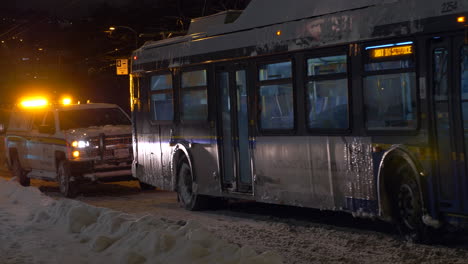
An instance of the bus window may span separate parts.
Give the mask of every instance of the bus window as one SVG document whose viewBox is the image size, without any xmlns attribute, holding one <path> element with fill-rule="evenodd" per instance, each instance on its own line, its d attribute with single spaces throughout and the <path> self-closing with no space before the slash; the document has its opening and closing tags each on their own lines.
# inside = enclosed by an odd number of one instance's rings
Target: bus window
<svg viewBox="0 0 468 264">
<path fill-rule="evenodd" d="M 151 77 L 151 105 L 152 119 L 158 121 L 169 120 L 173 120 L 173 91 L 172 78 L 171 74 L 165 74 L 163 75 L 157 75 Z"/>
<path fill-rule="evenodd" d="M 433 80 L 434 84 L 434 93 L 436 101 L 441 101 L 448 100 L 448 71 L 447 73 L 448 65 L 448 58 L 449 58 L 447 49 L 443 48 L 438 48 L 434 50 L 433 58 L 434 58 Z"/>
<path fill-rule="evenodd" d="M 400 60 L 396 61 L 391 61 L 373 62 L 367 63 L 365 66 L 365 70 L 368 71 L 390 70 L 395 69 L 406 69 L 413 68 L 415 67 L 414 62 L 413 60 Z"/>
<path fill-rule="evenodd" d="M 291 62 L 282 62 L 280 63 L 268 64 L 260 66 L 259 71 L 259 80 L 261 81 L 274 80 L 280 79 L 291 78 L 292 76 L 291 66 Z"/>
<path fill-rule="evenodd" d="M 345 129 L 349 127 L 348 122 L 348 88 L 346 55 L 334 56 L 308 59 L 307 64 L 309 80 L 307 83 L 307 99 L 308 127 L 311 129 Z M 320 80 L 316 79 L 320 75 Z"/>
<path fill-rule="evenodd" d="M 462 97 L 462 105 L 464 130 L 465 144 L 465 151 L 468 151 L 468 45 L 465 45 L 461 50 L 461 55 L 460 72 L 461 84 L 460 82 L 461 87 Z"/>
<path fill-rule="evenodd" d="M 334 74 L 341 73 L 347 73 L 347 60 L 346 55 L 340 55 L 338 56 L 332 56 L 326 57 L 312 58 L 307 60 L 307 64 L 308 76 L 314 76 Z"/>
<path fill-rule="evenodd" d="M 292 76 L 291 61 L 278 63 L 261 65 L 259 68 L 259 78 L 260 82 L 259 93 L 259 106 L 261 107 L 260 120 L 260 125 L 261 129 L 272 130 L 277 130 L 292 129 L 294 126 L 294 110 Z"/>
<path fill-rule="evenodd" d="M 465 45 L 461 50 L 461 62 L 460 66 L 461 72 L 461 83 L 462 99 L 464 100 L 468 100 L 468 45 Z"/>
<path fill-rule="evenodd" d="M 196 70 L 198 71 L 183 72 L 182 74 L 181 107 L 181 120 L 207 120 L 208 111 L 207 98 L 207 91 L 206 70 Z"/>
<path fill-rule="evenodd" d="M 365 48 L 369 57 L 364 67 L 367 75 L 364 79 L 364 96 L 366 111 L 366 125 L 368 130 L 402 130 L 415 129 L 417 126 L 416 117 L 416 76 L 414 66 L 413 45 L 390 44 L 381 49 L 382 46 Z M 379 56 L 371 55 L 373 54 L 379 54 Z"/>
</svg>

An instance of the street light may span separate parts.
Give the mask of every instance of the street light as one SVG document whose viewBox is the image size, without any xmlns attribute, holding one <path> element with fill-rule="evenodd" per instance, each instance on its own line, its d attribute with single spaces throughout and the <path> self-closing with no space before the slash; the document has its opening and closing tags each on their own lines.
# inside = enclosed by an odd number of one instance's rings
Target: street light
<svg viewBox="0 0 468 264">
<path fill-rule="evenodd" d="M 109 28 L 109 29 L 111 32 L 117 30 L 115 29 L 121 28 L 126 29 L 130 31 L 134 34 L 135 42 L 135 49 L 139 48 L 138 47 L 138 34 L 133 28 L 126 26 L 112 26 L 110 27 Z"/>
</svg>

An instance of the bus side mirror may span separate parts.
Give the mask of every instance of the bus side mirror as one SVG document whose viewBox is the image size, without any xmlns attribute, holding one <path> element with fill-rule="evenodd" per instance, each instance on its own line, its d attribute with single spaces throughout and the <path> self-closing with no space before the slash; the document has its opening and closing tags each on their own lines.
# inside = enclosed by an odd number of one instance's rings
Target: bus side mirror
<svg viewBox="0 0 468 264">
<path fill-rule="evenodd" d="M 0 134 L 4 134 L 6 132 L 6 128 L 4 124 L 2 123 L 0 123 Z"/>
<path fill-rule="evenodd" d="M 55 128 L 53 126 L 47 125 L 43 125 L 39 126 L 38 130 L 40 133 L 49 134 L 54 134 L 55 132 Z"/>
</svg>

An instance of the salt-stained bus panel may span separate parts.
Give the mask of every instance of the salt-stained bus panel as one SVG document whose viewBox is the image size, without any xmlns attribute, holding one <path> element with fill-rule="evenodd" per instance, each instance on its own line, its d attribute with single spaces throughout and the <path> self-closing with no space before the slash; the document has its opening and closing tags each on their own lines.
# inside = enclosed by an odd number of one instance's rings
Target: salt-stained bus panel
<svg viewBox="0 0 468 264">
<path fill-rule="evenodd" d="M 373 170 L 372 150 L 370 138 L 339 137 L 258 137 L 256 144 L 256 148 L 254 152 L 256 171 L 256 195 L 258 200 L 281 204 L 291 204 L 300 206 L 334 210 L 345 210 L 354 211 L 360 207 L 362 213 L 374 214 L 377 209 L 376 195 L 374 187 L 376 183 Z"/>
</svg>

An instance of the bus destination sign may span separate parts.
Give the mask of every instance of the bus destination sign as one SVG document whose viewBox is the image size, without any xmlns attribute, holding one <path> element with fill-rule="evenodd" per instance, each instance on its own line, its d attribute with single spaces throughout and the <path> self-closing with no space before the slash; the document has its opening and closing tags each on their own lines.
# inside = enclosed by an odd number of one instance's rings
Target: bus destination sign
<svg viewBox="0 0 468 264">
<path fill-rule="evenodd" d="M 399 46 L 389 47 L 379 48 L 371 50 L 371 58 L 382 58 L 400 56 L 413 54 L 413 46 L 411 45 L 406 45 L 404 46 Z"/>
</svg>

